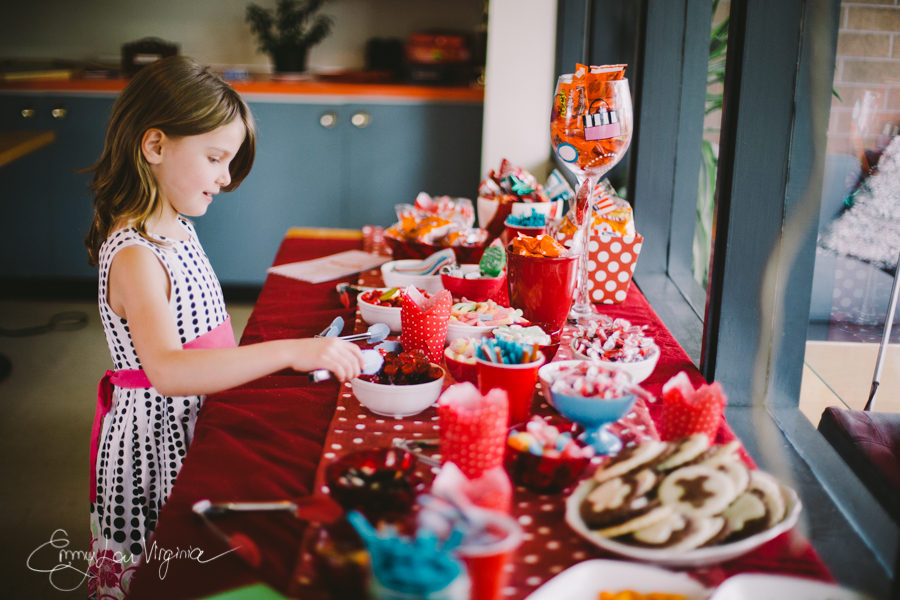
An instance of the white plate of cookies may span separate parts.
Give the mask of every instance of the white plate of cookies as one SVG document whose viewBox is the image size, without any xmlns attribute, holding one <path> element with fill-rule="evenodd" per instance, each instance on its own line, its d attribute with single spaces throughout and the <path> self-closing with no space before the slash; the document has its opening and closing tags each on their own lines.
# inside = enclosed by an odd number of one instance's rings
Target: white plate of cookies
<svg viewBox="0 0 900 600">
<path fill-rule="evenodd" d="M 580 483 L 566 501 L 566 522 L 581 536 L 603 549 L 628 558 L 669 567 L 700 567 L 733 559 L 750 551 L 794 527 L 798 521 L 801 504 L 794 491 L 762 471 L 748 468 L 741 459 L 739 441 L 711 446 L 705 435 L 701 434 L 675 442 L 646 441 L 624 450 L 598 468 L 593 477 Z"/>
</svg>

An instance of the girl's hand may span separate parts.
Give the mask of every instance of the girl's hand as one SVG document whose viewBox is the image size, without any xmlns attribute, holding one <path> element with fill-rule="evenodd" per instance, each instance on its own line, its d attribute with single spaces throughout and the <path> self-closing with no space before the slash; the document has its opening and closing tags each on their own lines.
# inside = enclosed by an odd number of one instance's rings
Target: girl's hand
<svg viewBox="0 0 900 600">
<path fill-rule="evenodd" d="M 295 340 L 291 350 L 291 367 L 295 370 L 303 372 L 319 369 L 326 369 L 330 371 L 343 383 L 359 376 L 365 365 L 363 356 L 359 347 L 354 343 L 332 338 L 314 338 L 310 339 Z"/>
</svg>

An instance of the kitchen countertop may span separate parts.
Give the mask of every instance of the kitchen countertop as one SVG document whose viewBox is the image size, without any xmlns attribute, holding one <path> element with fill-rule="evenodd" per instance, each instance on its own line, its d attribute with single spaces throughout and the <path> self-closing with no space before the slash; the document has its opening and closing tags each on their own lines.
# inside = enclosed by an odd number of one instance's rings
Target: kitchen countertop
<svg viewBox="0 0 900 600">
<path fill-rule="evenodd" d="M 292 97 L 301 99 L 308 96 L 311 101 L 315 98 L 373 99 L 465 103 L 482 103 L 484 98 L 484 87 L 447 87 L 385 83 L 349 83 L 314 80 L 282 80 L 266 75 L 243 81 L 231 81 L 233 87 L 243 95 L 251 97 Z M 116 94 L 124 88 L 128 80 L 124 78 L 110 79 L 93 79 L 73 78 L 69 79 L 35 79 L 8 81 L 0 81 L 0 93 L 8 91 L 19 92 L 52 92 L 98 94 Z"/>
</svg>

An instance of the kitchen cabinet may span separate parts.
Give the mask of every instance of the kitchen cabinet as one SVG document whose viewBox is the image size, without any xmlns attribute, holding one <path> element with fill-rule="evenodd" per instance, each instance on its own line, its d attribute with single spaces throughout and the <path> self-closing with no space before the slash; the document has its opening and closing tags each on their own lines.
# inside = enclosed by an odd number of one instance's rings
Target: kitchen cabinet
<svg viewBox="0 0 900 600">
<path fill-rule="evenodd" d="M 475 198 L 480 177 L 480 156 L 483 107 L 480 102 L 442 102 L 368 98 L 357 103 L 348 98 L 272 96 L 257 98 L 247 95 L 258 129 L 256 162 L 249 176 L 235 192 L 217 195 L 205 216 L 193 219 L 202 242 L 222 284 L 260 285 L 288 227 L 311 226 L 358 228 L 365 224 L 388 225 L 396 220 L 394 204 L 413 201 L 419 192 Z M 0 277 L 96 278 L 96 270 L 88 266 L 82 240 L 90 225 L 92 208 L 87 186 L 91 175 L 75 172 L 91 166 L 101 153 L 113 95 L 0 92 L 0 129 L 54 129 L 58 141 L 0 171 Z M 53 118 L 51 111 L 62 106 L 67 110 L 64 118 Z M 29 107 L 35 110 L 33 118 L 22 118 L 21 110 Z"/>
</svg>

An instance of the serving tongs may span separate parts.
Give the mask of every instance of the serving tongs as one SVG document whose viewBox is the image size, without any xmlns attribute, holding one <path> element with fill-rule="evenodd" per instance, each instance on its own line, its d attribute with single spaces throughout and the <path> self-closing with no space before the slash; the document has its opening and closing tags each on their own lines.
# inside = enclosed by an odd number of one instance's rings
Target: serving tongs
<svg viewBox="0 0 900 600">
<path fill-rule="evenodd" d="M 241 558 L 251 566 L 257 569 L 261 563 L 261 554 L 257 545 L 246 535 L 240 532 L 229 535 L 211 522 L 210 517 L 220 516 L 232 512 L 258 512 L 283 511 L 291 513 L 296 519 L 306 521 L 312 524 L 332 524 L 343 516 L 343 509 L 329 496 L 312 496 L 296 502 L 289 501 L 212 503 L 209 499 L 199 500 L 192 505 L 192 510 L 204 523 L 208 528 Z"/>
<path fill-rule="evenodd" d="M 383 341 L 390 333 L 390 329 L 386 324 L 378 323 L 371 325 L 365 333 L 337 337 L 343 327 L 343 319 L 339 317 L 326 329 L 315 338 L 333 337 L 352 342 L 366 340 L 370 343 L 377 344 Z M 382 367 L 384 359 L 381 353 L 376 350 L 368 349 L 362 351 L 365 362 L 365 366 L 361 373 L 369 375 L 377 373 Z M 309 381 L 320 382 L 330 379 L 333 375 L 328 369 L 319 369 L 308 374 Z"/>
<path fill-rule="evenodd" d="M 367 331 L 363 333 L 353 334 L 345 336 L 341 336 L 337 339 L 353 342 L 360 341 L 366 341 L 371 344 L 377 344 L 385 340 L 390 333 L 390 329 L 385 323 L 375 323 L 369 327 Z"/>
<path fill-rule="evenodd" d="M 410 453 L 418 460 L 424 464 L 433 467 L 441 468 L 441 462 L 437 459 L 427 455 L 422 452 L 421 448 L 433 448 L 439 446 L 439 439 L 411 439 L 395 438 L 392 442 L 392 447 L 400 449 Z"/>
</svg>

